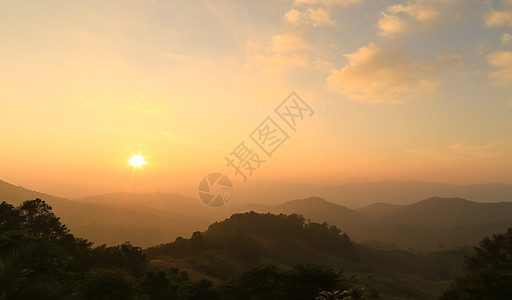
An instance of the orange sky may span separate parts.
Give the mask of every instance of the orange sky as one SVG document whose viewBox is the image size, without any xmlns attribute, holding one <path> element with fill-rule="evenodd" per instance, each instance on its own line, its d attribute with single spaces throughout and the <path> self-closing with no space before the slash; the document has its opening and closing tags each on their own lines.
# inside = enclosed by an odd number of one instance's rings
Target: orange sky
<svg viewBox="0 0 512 300">
<path fill-rule="evenodd" d="M 72 3 L 68 1 L 22 2 L 0 2 L 0 113 L 2 149 L 0 153 L 0 179 L 30 188 L 51 191 L 53 186 L 64 185 L 90 188 L 95 191 L 177 191 L 194 193 L 193 187 L 209 172 L 225 172 L 237 185 L 243 182 L 226 163 L 225 158 L 269 116 L 277 118 L 274 109 L 294 90 L 315 112 L 298 124 L 296 133 L 288 128 L 290 138 L 247 180 L 279 180 L 331 184 L 383 180 L 423 180 L 464 184 L 490 182 L 512 183 L 512 1 L 417 0 L 405 1 L 333 0 L 245 1 L 154 1 L 141 1 Z M 145 155 L 148 164 L 135 171 L 127 162 L 132 154 Z"/>
</svg>

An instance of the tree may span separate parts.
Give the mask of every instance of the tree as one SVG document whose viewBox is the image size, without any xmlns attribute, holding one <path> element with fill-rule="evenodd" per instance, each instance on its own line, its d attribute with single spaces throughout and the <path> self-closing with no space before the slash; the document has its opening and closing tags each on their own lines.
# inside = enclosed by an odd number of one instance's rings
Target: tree
<svg viewBox="0 0 512 300">
<path fill-rule="evenodd" d="M 296 266 L 290 270 L 286 271 L 278 269 L 276 266 L 268 265 L 261 266 L 250 269 L 239 276 L 229 281 L 224 287 L 226 299 L 252 299 L 309 300 L 313 299 L 322 291 L 328 290 L 347 289 L 352 281 L 343 277 L 341 273 L 328 268 L 306 264 Z"/>
<path fill-rule="evenodd" d="M 120 269 L 93 269 L 86 274 L 84 283 L 85 289 L 84 293 L 87 299 L 104 300 L 127 300 L 135 298 L 137 290 L 137 285 L 134 277 L 129 274 L 126 270 Z"/>
<path fill-rule="evenodd" d="M 23 217 L 21 216 L 20 211 L 16 209 L 13 205 L 9 204 L 5 202 L 0 203 L 0 233 L 5 233 L 10 231 L 19 230 L 21 229 L 23 221 Z"/>
<path fill-rule="evenodd" d="M 69 233 L 69 229 L 60 222 L 60 218 L 55 216 L 55 215 L 52 211 L 52 207 L 42 200 L 38 198 L 34 200 L 26 201 L 19 207 L 19 211 L 24 220 L 22 227 L 22 229 L 30 233 L 41 237 L 57 239 L 63 237 Z"/>
<path fill-rule="evenodd" d="M 509 228 L 506 233 L 493 235 L 492 238 L 486 237 L 480 241 L 479 246 L 475 247 L 476 254 L 466 258 L 465 265 L 465 273 L 464 277 L 457 280 L 441 297 L 441 299 L 450 299 L 454 300 L 459 299 L 483 299 L 504 300 L 509 299 L 512 294 L 512 228 Z"/>
<path fill-rule="evenodd" d="M 147 259 L 141 248 L 133 246 L 128 242 L 126 242 L 120 245 L 108 247 L 104 245 L 99 246 L 92 250 L 94 257 L 93 263 L 96 268 L 120 268 L 128 270 L 138 278 L 142 275 L 147 263 Z"/>
<path fill-rule="evenodd" d="M 342 273 L 323 267 L 306 264 L 307 265 L 301 265 L 295 266 L 289 273 L 288 271 L 289 277 L 288 283 L 290 292 L 287 294 L 292 294 L 292 299 L 313 299 L 317 295 L 319 291 L 336 289 L 337 288 L 346 288 L 348 287 L 347 283 L 342 280 Z"/>
<path fill-rule="evenodd" d="M 159 300 L 174 299 L 178 298 L 178 286 L 172 282 L 168 275 L 163 271 L 150 271 L 146 274 L 141 283 L 142 288 L 144 292 L 148 295 L 150 300 Z"/>
<path fill-rule="evenodd" d="M 277 267 L 270 265 L 265 265 L 263 266 L 256 267 L 242 273 L 241 275 L 234 279 L 229 281 L 225 286 L 225 293 L 228 299 L 284 299 L 284 290 L 285 279 L 283 275 Z"/>
<path fill-rule="evenodd" d="M 60 299 L 59 292 L 56 286 L 43 275 L 48 268 L 48 266 L 54 258 L 59 256 L 58 252 L 50 247 L 41 243 L 25 242 L 16 242 L 2 247 L 0 254 L 0 299 L 36 299 Z"/>
</svg>

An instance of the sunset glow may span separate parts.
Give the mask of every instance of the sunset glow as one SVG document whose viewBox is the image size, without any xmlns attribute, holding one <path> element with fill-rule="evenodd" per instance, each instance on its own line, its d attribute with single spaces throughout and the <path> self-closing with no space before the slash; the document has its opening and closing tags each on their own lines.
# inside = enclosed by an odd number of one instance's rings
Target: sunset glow
<svg viewBox="0 0 512 300">
<path fill-rule="evenodd" d="M 139 154 L 135 155 L 134 155 L 128 160 L 129 164 L 136 168 L 138 168 L 142 167 L 142 166 L 147 164 L 147 163 L 144 158 L 144 157 Z"/>
<path fill-rule="evenodd" d="M 456 184 L 495 182 L 512 184 L 512 25 L 512 3 L 508 1 L 416 1 L 323 0 L 249 1 L 170 1 L 84 2 L 71 5 L 66 1 L 56 0 L 51 6 L 34 0 L 29 6 L 17 0 L 0 3 L 0 18 L 5 25 L 0 30 L 0 81 L 0 118 L 3 130 L 0 157 L 3 180 L 56 193 L 55 185 L 98 187 L 98 191 L 114 191 L 141 187 L 141 179 L 151 183 L 151 190 L 195 194 L 195 186 L 208 173 L 223 172 L 237 185 L 245 180 L 224 160 L 243 141 L 268 117 L 277 117 L 273 110 L 294 90 L 314 111 L 313 117 L 298 124 L 296 131 L 280 123 L 290 137 L 270 158 L 256 144 L 248 145 L 266 160 L 247 180 L 272 180 L 330 185 L 387 180 L 408 181 L 432 181 Z M 126 175 L 124 152 L 143 144 L 153 160 L 158 161 L 144 177 L 133 179 Z M 138 156 L 130 166 L 140 168 L 144 161 Z"/>
</svg>

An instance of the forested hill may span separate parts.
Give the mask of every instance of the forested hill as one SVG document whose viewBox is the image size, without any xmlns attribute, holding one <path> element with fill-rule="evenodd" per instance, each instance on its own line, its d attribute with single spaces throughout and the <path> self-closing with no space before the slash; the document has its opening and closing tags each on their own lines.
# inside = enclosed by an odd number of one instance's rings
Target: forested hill
<svg viewBox="0 0 512 300">
<path fill-rule="evenodd" d="M 209 273 L 215 276 L 226 278 L 233 275 L 239 269 L 230 270 L 230 264 L 225 264 L 221 261 L 227 260 L 235 263 L 236 266 L 247 266 L 264 262 L 275 262 L 281 264 L 291 265 L 307 262 L 324 265 L 332 265 L 335 258 L 337 266 L 340 260 L 353 258 L 354 252 L 354 246 L 349 237 L 334 225 L 306 222 L 302 216 L 296 214 L 288 215 L 259 214 L 254 212 L 233 215 L 222 222 L 217 222 L 209 226 L 205 233 L 195 232 L 190 239 L 177 238 L 175 242 L 150 248 L 145 251 L 152 257 L 164 255 L 181 256 L 196 255 L 200 256 L 205 252 L 216 252 L 220 256 L 210 261 L 214 263 L 218 262 L 218 265 L 212 265 Z"/>
<path fill-rule="evenodd" d="M 425 254 L 420 254 L 403 251 L 387 251 L 375 249 L 354 243 L 347 235 L 334 225 L 306 221 L 301 215 L 291 215 L 249 212 L 241 214 L 235 214 L 223 221 L 214 223 L 204 232 L 196 232 L 189 238 L 178 237 L 174 242 L 148 248 L 144 251 L 156 265 L 168 266 L 167 262 L 178 262 L 203 274 L 223 280 L 235 276 L 248 269 L 264 264 L 271 264 L 287 269 L 300 264 L 307 264 L 328 266 L 363 279 L 363 283 L 378 290 L 381 295 L 390 297 L 407 296 L 403 299 L 433 299 L 440 295 L 447 286 L 448 281 L 463 273 L 463 256 L 472 252 L 469 248 Z"/>
</svg>

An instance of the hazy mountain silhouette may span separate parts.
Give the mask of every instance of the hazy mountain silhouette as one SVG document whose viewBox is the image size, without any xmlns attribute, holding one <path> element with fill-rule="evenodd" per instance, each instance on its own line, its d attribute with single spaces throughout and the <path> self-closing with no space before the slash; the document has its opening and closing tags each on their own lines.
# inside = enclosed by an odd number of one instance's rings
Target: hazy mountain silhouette
<svg viewBox="0 0 512 300">
<path fill-rule="evenodd" d="M 457 198 L 427 197 L 418 202 L 406 205 L 399 205 L 395 203 L 414 201 L 406 200 L 408 191 L 413 191 L 411 198 L 428 193 L 427 188 L 451 190 L 450 194 L 459 188 L 462 193 L 478 195 L 496 185 L 458 186 L 427 183 L 408 183 L 386 182 L 340 186 L 332 189 L 338 194 L 350 195 L 360 203 L 372 200 L 377 203 L 358 209 L 351 209 L 339 204 L 341 198 L 305 197 L 283 203 L 288 198 L 275 184 L 270 191 L 260 189 L 258 198 L 254 194 L 246 201 L 241 199 L 243 191 L 237 191 L 237 197 L 224 207 L 217 209 L 212 209 L 202 204 L 199 200 L 176 194 L 154 193 L 143 194 L 125 193 L 113 193 L 84 198 L 74 201 L 29 190 L 0 181 L 0 199 L 17 205 L 25 200 L 40 198 L 48 202 L 62 219 L 77 234 L 98 243 L 116 244 L 128 240 L 140 245 L 147 246 L 166 241 L 180 235 L 187 235 L 193 231 L 206 227 L 209 223 L 227 218 L 233 213 L 251 211 L 292 214 L 298 213 L 315 222 L 328 222 L 336 225 L 346 232 L 355 240 L 378 245 L 395 245 L 399 247 L 420 250 L 434 249 L 474 244 L 482 237 L 501 231 L 512 225 L 512 203 L 479 203 Z M 500 200 L 507 195 L 509 186 L 498 185 L 497 192 L 490 192 Z M 307 189 L 317 189 L 315 185 L 306 185 L 291 194 L 305 194 Z M 270 204 L 275 197 L 269 194 L 271 191 L 283 197 L 275 202 L 282 204 Z M 283 190 L 289 190 L 297 185 L 284 183 Z M 382 199 L 392 198 L 395 204 L 382 203 Z M 377 191 L 367 191 L 374 186 Z M 256 203 L 248 203 L 252 198 Z M 318 189 L 315 194 L 322 194 Z"/>
<path fill-rule="evenodd" d="M 0 195 L 5 201 L 14 205 L 20 205 L 23 201 L 38 198 L 45 199 L 49 204 L 53 205 L 57 205 L 63 203 L 70 202 L 70 200 L 63 198 L 50 195 L 27 189 L 21 186 L 16 186 L 1 180 L 0 181 Z"/>
<path fill-rule="evenodd" d="M 426 226 L 437 228 L 448 228 L 456 226 L 460 226 L 493 222 L 493 223 L 508 222 L 512 221 L 512 202 L 490 203 L 479 203 L 470 201 L 460 198 L 447 198 L 433 197 L 410 205 L 389 207 L 379 213 L 372 211 L 371 216 L 376 221 L 384 221 L 389 224 L 392 220 L 396 223 Z M 365 215 L 366 209 L 361 209 L 358 211 Z M 375 208 L 370 207 L 371 211 Z"/>
<path fill-rule="evenodd" d="M 159 192 L 151 193 L 145 193 L 141 194 L 135 193 L 122 192 L 120 193 L 111 193 L 98 195 L 76 199 L 76 201 L 94 203 L 104 205 L 120 207 L 134 206 L 147 206 L 156 209 L 177 213 L 186 213 L 189 215 L 204 215 L 204 211 L 212 212 L 212 210 L 201 203 L 196 199 L 177 194 L 168 194 Z"/>
<path fill-rule="evenodd" d="M 65 198 L 69 199 L 74 200 L 78 198 L 88 197 L 107 193 L 112 191 L 106 188 L 101 188 L 93 186 L 74 185 L 68 184 L 58 184 L 56 185 L 51 185 L 41 189 L 42 192 L 53 195 L 58 195 Z"/>
<path fill-rule="evenodd" d="M 447 198 L 458 197 L 477 202 L 501 202 L 512 201 L 512 186 L 504 184 L 494 184 L 456 185 L 426 182 L 406 182 L 388 181 L 365 183 L 358 183 L 333 186 L 322 186 L 310 184 L 270 181 L 252 181 L 238 187 L 236 191 L 235 200 L 240 202 L 265 203 L 269 204 L 280 203 L 285 199 L 297 199 L 306 198 L 315 195 L 344 206 L 351 208 L 361 208 L 377 202 L 402 205 L 411 204 L 432 197 L 443 197 Z"/>
<path fill-rule="evenodd" d="M 362 209 L 352 210 L 316 197 L 290 201 L 280 205 L 265 208 L 259 211 L 277 213 L 297 213 L 316 222 L 328 222 L 341 228 L 355 240 L 390 243 L 406 248 L 413 248 L 417 250 L 429 250 L 441 247 L 451 247 L 463 245 L 472 245 L 478 242 L 482 237 L 505 230 L 512 225 L 512 203 L 478 203 L 458 198 L 431 198 L 409 205 L 374 204 Z"/>
<path fill-rule="evenodd" d="M 186 216 L 168 211 L 139 205 L 112 206 L 82 201 L 74 201 L 33 191 L 1 181 L 0 182 L 0 202 L 5 201 L 14 205 L 18 205 L 24 201 L 39 198 L 44 200 L 52 206 L 53 210 L 72 231 L 76 235 L 86 238 L 96 243 L 118 244 L 127 241 L 143 246 L 148 246 L 167 241 L 181 235 L 187 235 L 199 228 L 205 228 L 211 221 L 190 215 Z"/>
</svg>

